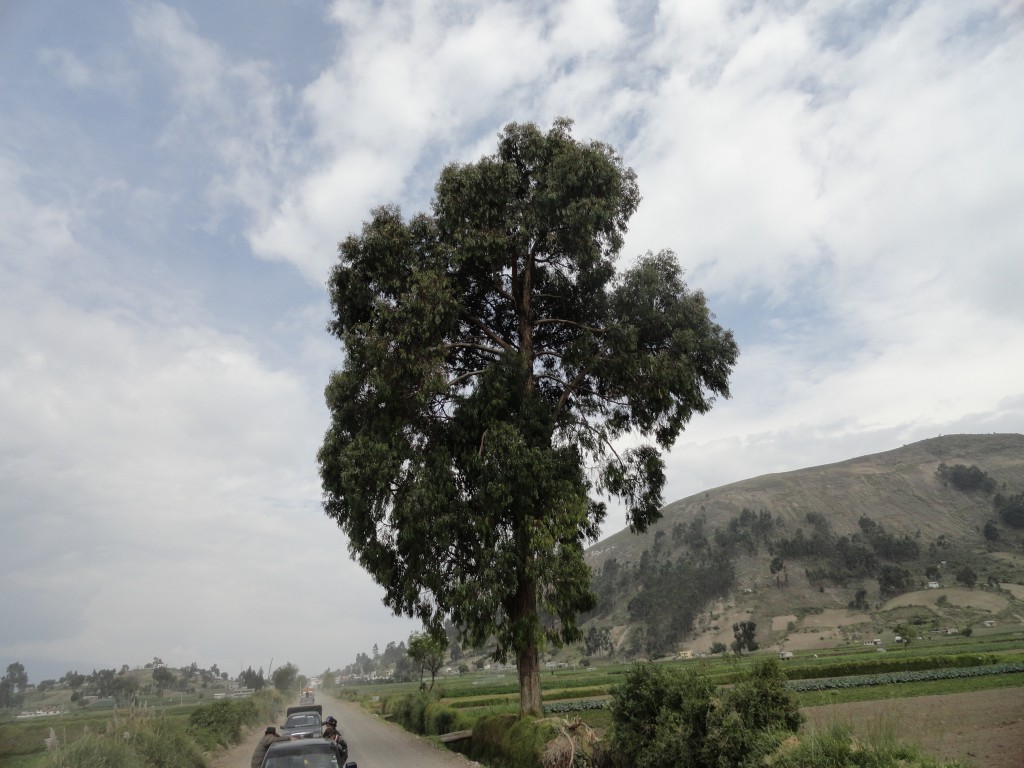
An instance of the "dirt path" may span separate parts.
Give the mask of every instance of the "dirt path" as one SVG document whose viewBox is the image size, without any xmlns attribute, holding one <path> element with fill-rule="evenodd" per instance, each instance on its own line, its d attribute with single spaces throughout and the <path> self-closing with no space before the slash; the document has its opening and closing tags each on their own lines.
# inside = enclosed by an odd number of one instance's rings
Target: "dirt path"
<svg viewBox="0 0 1024 768">
<path fill-rule="evenodd" d="M 868 737 L 874 734 L 890 734 L 900 741 L 917 746 L 930 755 L 946 760 L 965 759 L 978 768 L 1021 768 L 1024 764 L 1024 688 L 1007 688 L 936 696 L 925 696 L 803 708 L 807 721 L 803 729 L 826 727 L 836 722 L 848 725 L 855 734 Z"/>
<path fill-rule="evenodd" d="M 334 714 L 349 746 L 349 760 L 357 763 L 360 768 L 469 768 L 479 765 L 457 754 L 436 747 L 429 741 L 409 733 L 400 727 L 369 714 L 353 703 L 332 701 L 324 705 L 324 715 Z M 211 762 L 211 768 L 250 768 L 250 760 L 266 726 L 261 726 L 250 731 L 241 743 Z"/>
</svg>

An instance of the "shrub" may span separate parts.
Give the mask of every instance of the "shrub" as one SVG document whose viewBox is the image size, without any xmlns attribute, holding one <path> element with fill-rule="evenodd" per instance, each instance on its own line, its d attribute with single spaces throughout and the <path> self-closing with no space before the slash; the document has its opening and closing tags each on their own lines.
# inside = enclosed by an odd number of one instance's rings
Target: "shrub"
<svg viewBox="0 0 1024 768">
<path fill-rule="evenodd" d="M 557 736 L 557 728 L 548 720 L 537 720 L 529 717 L 519 718 L 515 713 L 478 718 L 473 729 L 473 736 L 468 749 L 468 757 L 496 768 L 535 768 L 540 765 L 546 745 Z"/>
<path fill-rule="evenodd" d="M 147 718 L 134 717 L 124 720 L 115 719 L 107 724 L 106 734 L 91 735 L 48 753 L 43 763 L 44 768 L 165 768 L 205 768 L 205 759 L 195 742 L 190 739 L 181 723 L 166 717 Z"/>
<path fill-rule="evenodd" d="M 778 751 L 764 763 L 771 768 L 819 768 L 823 766 L 877 768 L 966 768 L 965 764 L 958 762 L 943 763 L 922 755 L 918 749 L 897 743 L 890 739 L 874 740 L 854 742 L 847 728 L 837 725 L 825 730 L 814 732 L 797 743 Z"/>
<path fill-rule="evenodd" d="M 718 689 L 693 669 L 682 670 L 646 664 L 637 664 L 627 672 L 624 683 L 614 689 L 610 706 L 612 713 L 611 753 L 614 764 L 639 768 L 728 768 L 755 764 L 773 751 L 782 740 L 798 727 L 802 719 L 794 696 L 785 689 L 785 679 L 777 660 L 764 658 L 756 663 L 751 674 L 731 689 Z"/>
<path fill-rule="evenodd" d="M 43 764 L 45 768 L 147 768 L 144 758 L 134 750 L 129 743 L 121 739 L 111 738 L 107 736 L 88 736 L 69 745 L 52 751 L 47 754 Z"/>
<path fill-rule="evenodd" d="M 455 709 L 441 704 L 435 701 L 427 704 L 424 713 L 424 733 L 428 735 L 441 735 L 454 731 L 468 729 L 472 722 L 467 716 Z"/>
<path fill-rule="evenodd" d="M 188 731 L 201 747 L 208 750 L 218 745 L 228 746 L 240 740 L 243 726 L 255 722 L 259 714 L 257 704 L 251 699 L 223 699 L 206 704 L 194 710 L 189 717 Z"/>
</svg>

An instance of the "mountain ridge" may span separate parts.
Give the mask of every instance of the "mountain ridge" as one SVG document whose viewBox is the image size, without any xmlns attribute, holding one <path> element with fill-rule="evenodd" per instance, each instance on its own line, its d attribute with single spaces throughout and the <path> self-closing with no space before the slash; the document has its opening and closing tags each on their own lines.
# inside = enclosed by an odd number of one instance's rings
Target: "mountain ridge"
<svg viewBox="0 0 1024 768">
<path fill-rule="evenodd" d="M 802 469 L 767 474 L 721 486 L 666 504 L 661 519 L 640 536 L 625 529 L 590 547 L 585 556 L 593 571 L 599 607 L 585 618 L 585 627 L 607 627 L 617 649 L 653 654 L 677 650 L 706 651 L 711 643 L 731 640 L 734 621 L 756 621 L 762 642 L 780 645 L 807 640 L 802 634 L 820 629 L 820 645 L 850 640 L 854 625 L 871 634 L 911 614 L 931 624 L 970 624 L 994 615 L 1005 621 L 1024 611 L 1024 531 L 1002 523 L 993 506 L 995 496 L 1024 494 L 1024 436 L 1013 432 L 978 435 L 941 435 L 882 452 Z M 988 481 L 988 491 L 962 491 L 938 473 L 939 465 L 977 467 Z M 965 567 L 977 575 L 978 589 L 955 586 Z M 941 580 L 944 588 L 919 597 L 900 598 Z M 774 557 L 785 555 L 782 570 L 769 569 Z M 802 625 L 807 615 L 817 616 L 813 629 Z"/>
</svg>

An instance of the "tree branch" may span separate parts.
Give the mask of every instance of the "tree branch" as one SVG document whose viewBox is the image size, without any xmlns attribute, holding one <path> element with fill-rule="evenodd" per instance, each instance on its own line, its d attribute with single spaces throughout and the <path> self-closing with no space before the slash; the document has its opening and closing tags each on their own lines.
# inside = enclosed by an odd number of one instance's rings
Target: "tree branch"
<svg viewBox="0 0 1024 768">
<path fill-rule="evenodd" d="M 502 350 L 507 352 L 516 351 L 516 348 L 510 343 L 504 339 L 477 317 L 464 312 L 464 316 L 468 323 L 474 326 L 502 348 Z"/>
</svg>

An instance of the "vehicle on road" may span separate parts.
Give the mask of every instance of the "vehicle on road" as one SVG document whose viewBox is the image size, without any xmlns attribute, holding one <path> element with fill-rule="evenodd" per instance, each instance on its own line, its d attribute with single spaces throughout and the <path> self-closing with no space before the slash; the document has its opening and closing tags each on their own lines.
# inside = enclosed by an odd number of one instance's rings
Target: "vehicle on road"
<svg viewBox="0 0 1024 768">
<path fill-rule="evenodd" d="M 286 710 L 286 720 L 279 730 L 280 735 L 287 737 L 293 737 L 301 739 L 321 738 L 323 728 L 322 717 L 322 705 L 305 705 L 290 707 Z"/>
<path fill-rule="evenodd" d="M 347 746 L 327 739 L 318 738 L 314 739 L 302 739 L 294 741 L 282 741 L 271 744 L 263 760 L 261 768 L 357 768 L 356 762 L 347 762 Z"/>
</svg>

